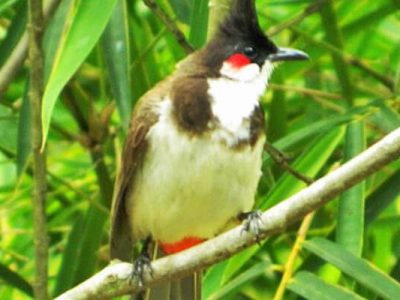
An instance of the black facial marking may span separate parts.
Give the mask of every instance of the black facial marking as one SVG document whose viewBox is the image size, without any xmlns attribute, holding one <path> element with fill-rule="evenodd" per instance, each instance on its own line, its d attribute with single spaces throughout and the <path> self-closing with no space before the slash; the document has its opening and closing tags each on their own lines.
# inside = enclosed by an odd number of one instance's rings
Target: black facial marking
<svg viewBox="0 0 400 300">
<path fill-rule="evenodd" d="M 269 54 L 276 53 L 278 50 L 277 46 L 265 35 L 259 25 L 256 13 L 254 0 L 234 0 L 232 6 L 232 10 L 225 20 L 220 26 L 213 39 L 209 42 L 205 48 L 203 59 L 208 67 L 213 68 L 219 68 L 225 60 L 233 54 L 237 53 L 241 53 L 245 55 L 254 63 L 262 65 Z"/>
</svg>

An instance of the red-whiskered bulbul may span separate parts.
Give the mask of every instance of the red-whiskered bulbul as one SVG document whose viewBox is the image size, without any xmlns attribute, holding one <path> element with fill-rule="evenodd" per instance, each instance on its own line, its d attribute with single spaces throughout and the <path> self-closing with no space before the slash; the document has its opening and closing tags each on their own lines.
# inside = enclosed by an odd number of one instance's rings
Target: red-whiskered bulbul
<svg viewBox="0 0 400 300">
<path fill-rule="evenodd" d="M 264 125 L 264 113 L 258 101 L 264 92 L 276 62 L 288 60 L 300 60 L 309 58 L 305 53 L 297 50 L 277 47 L 263 32 L 258 24 L 254 0 L 234 0 L 231 11 L 214 36 L 205 47 L 191 54 L 177 65 L 176 71 L 145 94 L 136 105 L 122 158 L 121 169 L 116 181 L 111 223 L 111 258 L 132 261 L 132 248 L 135 242 L 146 239 L 156 242 L 163 253 L 168 254 L 178 252 L 217 235 L 237 222 L 238 216 L 252 209 L 258 183 L 261 173 L 262 153 L 265 140 Z M 183 287 L 175 287 L 163 290 L 163 296 L 158 291 L 149 295 L 153 299 L 194 299 L 200 296 L 178 295 L 185 292 Z"/>
</svg>

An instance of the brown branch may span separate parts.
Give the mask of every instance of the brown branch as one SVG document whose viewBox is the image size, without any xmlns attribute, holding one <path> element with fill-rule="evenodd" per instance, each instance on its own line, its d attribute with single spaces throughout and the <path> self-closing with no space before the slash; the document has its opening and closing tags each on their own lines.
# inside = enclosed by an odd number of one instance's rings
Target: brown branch
<svg viewBox="0 0 400 300">
<path fill-rule="evenodd" d="M 342 99 L 342 96 L 338 94 L 323 91 L 319 90 L 301 87 L 291 86 L 280 84 L 273 83 L 269 83 L 268 85 L 268 89 L 284 91 L 289 92 L 293 92 L 300 93 L 306 96 L 319 97 L 325 98 L 328 99 L 337 100 Z"/>
<path fill-rule="evenodd" d="M 33 238 L 35 249 L 35 271 L 34 294 L 36 299 L 44 300 L 48 299 L 47 287 L 48 277 L 48 243 L 46 213 L 46 191 L 47 187 L 46 178 L 46 151 L 41 151 L 42 137 L 42 132 L 41 111 L 43 91 L 44 69 L 44 59 L 42 47 L 43 25 L 42 0 L 28 0 L 28 39 L 29 43 L 28 48 L 30 67 L 30 79 L 29 96 L 32 114 L 33 160 L 34 188 L 32 200 L 33 216 Z"/>
<path fill-rule="evenodd" d="M 301 12 L 290 19 L 284 22 L 272 27 L 268 30 L 268 34 L 269 36 L 273 36 L 279 33 L 285 29 L 296 25 L 303 21 L 304 19 L 313 14 L 319 11 L 327 2 L 332 1 L 330 0 L 320 0 L 312 3 L 308 6 Z"/>
<path fill-rule="evenodd" d="M 111 297 L 138 291 L 165 281 L 185 276 L 229 257 L 256 242 L 254 235 L 243 231 L 243 227 L 239 226 L 197 246 L 177 254 L 162 258 L 152 263 L 153 271 L 152 275 L 145 273 L 145 286 L 139 287 L 137 282 L 131 280 L 132 265 L 128 263 L 116 263 L 109 266 L 76 287 L 59 296 L 56 300 L 106 299 Z M 261 216 L 261 237 L 265 238 L 282 231 L 289 225 L 304 217 L 309 213 L 319 208 L 349 188 L 400 157 L 400 129 L 397 129 L 359 155 L 306 188 L 265 212 Z"/>
<path fill-rule="evenodd" d="M 143 1 L 147 7 L 148 6 L 153 12 L 164 24 L 171 33 L 172 33 L 176 40 L 181 46 L 186 53 L 190 53 L 194 51 L 194 49 L 186 39 L 184 35 L 180 29 L 179 29 L 175 23 L 160 7 L 154 0 L 143 0 Z"/>
<path fill-rule="evenodd" d="M 274 147 L 274 146 L 267 142 L 266 141 L 264 148 L 264 149 L 271 157 L 281 168 L 285 170 L 293 176 L 309 185 L 309 184 L 313 183 L 313 179 L 308 177 L 305 175 L 299 172 L 290 166 L 287 161 L 289 160 L 287 156 L 278 149 Z"/>
</svg>

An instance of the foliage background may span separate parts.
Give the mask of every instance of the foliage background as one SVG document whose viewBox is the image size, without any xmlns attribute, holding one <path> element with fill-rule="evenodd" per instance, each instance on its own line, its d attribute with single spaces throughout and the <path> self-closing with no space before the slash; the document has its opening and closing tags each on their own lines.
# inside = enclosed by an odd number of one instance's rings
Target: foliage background
<svg viewBox="0 0 400 300">
<path fill-rule="evenodd" d="M 52 295 L 57 295 L 86 278 L 107 264 L 107 238 L 109 210 L 114 178 L 132 107 L 142 94 L 172 71 L 176 63 L 185 56 L 185 51 L 161 21 L 140 1 L 104 0 L 100 6 L 97 1 L 61 0 L 53 17 L 49 19 L 44 40 L 46 84 L 43 107 L 43 125 L 48 136 L 47 150 L 48 170 L 48 195 L 47 212 L 50 242 L 49 273 L 49 289 Z M 310 62 L 285 63 L 275 72 L 270 87 L 262 100 L 268 122 L 267 132 L 270 142 L 290 156 L 292 166 L 313 179 L 322 176 L 390 131 L 399 127 L 400 39 L 400 4 L 399 0 L 321 1 L 297 0 L 256 1 L 260 22 L 278 45 L 300 48 L 311 56 Z M 314 214 L 310 229 L 305 230 L 308 240 L 290 265 L 295 271 L 284 298 L 336 299 L 387 298 L 399 291 L 400 263 L 400 163 L 398 160 Z M 32 185 L 30 151 L 31 122 L 27 95 L 29 62 L 18 68 L 15 77 L 3 77 L 5 68 L 25 31 L 27 4 L 25 0 L 1 0 L 0 5 L 0 290 L 0 299 L 27 299 L 32 296 L 33 260 L 31 201 Z M 204 299 L 279 299 L 276 293 L 289 253 L 293 250 L 298 226 L 293 226 L 283 233 L 208 270 L 204 278 Z M 209 24 L 213 24 L 218 5 L 209 6 L 207 0 L 158 0 L 159 4 L 184 33 L 190 43 L 197 48 L 205 43 Z M 256 204 L 264 210 L 299 190 L 306 185 L 287 174 L 265 154 L 263 175 Z M 363 269 L 365 260 L 372 262 L 382 273 L 372 269 Z M 8 85 L 1 85 L 6 79 L 12 79 Z M 331 243 L 314 237 L 330 239 Z M 336 261 L 341 258 L 345 267 Z"/>
</svg>

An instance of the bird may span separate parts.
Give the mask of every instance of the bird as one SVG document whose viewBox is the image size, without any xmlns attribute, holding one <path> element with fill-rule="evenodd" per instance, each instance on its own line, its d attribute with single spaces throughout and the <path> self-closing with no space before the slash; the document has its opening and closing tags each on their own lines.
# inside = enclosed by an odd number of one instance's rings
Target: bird
<svg viewBox="0 0 400 300">
<path fill-rule="evenodd" d="M 260 99 L 267 89 L 267 83 L 278 62 L 308 59 L 308 55 L 300 50 L 278 47 L 263 31 L 258 22 L 254 0 L 233 0 L 230 11 L 213 36 L 204 47 L 192 53 L 178 63 L 174 72 L 151 89 L 140 98 L 134 109 L 122 156 L 121 166 L 116 179 L 111 215 L 110 258 L 126 261 L 135 261 L 136 271 L 143 270 L 143 259 L 132 257 L 133 247 L 137 242 L 145 240 L 144 256 L 149 255 L 148 244 L 154 244 L 162 255 L 170 255 L 187 249 L 213 237 L 237 224 L 240 219 L 252 212 L 258 183 L 261 175 L 262 154 L 266 138 L 264 114 Z M 180 282 L 165 284 L 146 293 L 149 299 L 200 299 L 199 275 L 195 275 Z"/>
</svg>

